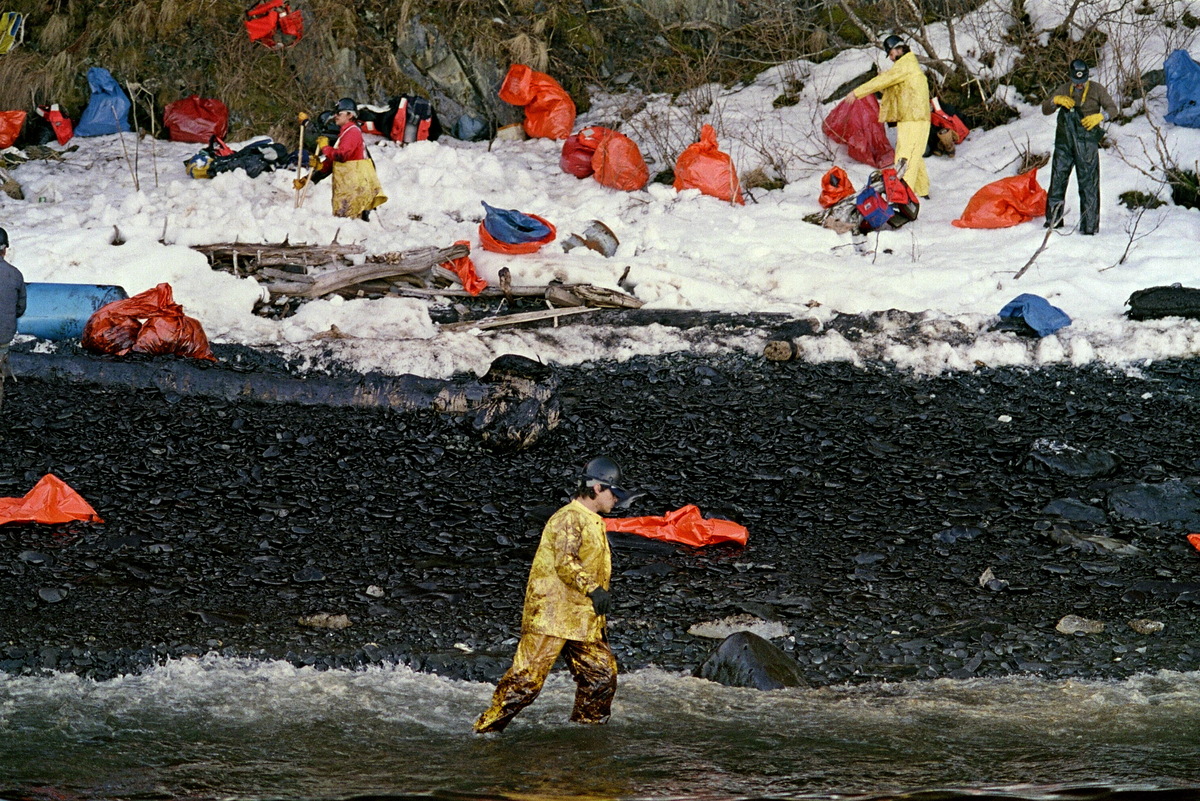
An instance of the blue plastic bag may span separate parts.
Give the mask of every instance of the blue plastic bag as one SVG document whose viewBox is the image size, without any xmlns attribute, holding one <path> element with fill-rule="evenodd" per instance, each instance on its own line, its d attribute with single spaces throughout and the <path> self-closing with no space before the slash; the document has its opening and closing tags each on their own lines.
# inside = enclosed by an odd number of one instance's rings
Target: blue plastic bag
<svg viewBox="0 0 1200 801">
<path fill-rule="evenodd" d="M 78 123 L 75 127 L 75 135 L 84 137 L 104 135 L 130 131 L 129 114 L 132 104 L 128 97 L 120 85 L 107 69 L 96 67 L 88 69 L 87 78 L 92 94 L 88 105 L 83 112 Z"/>
<path fill-rule="evenodd" d="M 1190 127 L 1200 127 L 1200 65 L 1190 57 L 1186 50 L 1174 50 L 1164 63 L 1165 78 L 1167 86 L 1168 111 L 1165 120 L 1176 125 Z"/>
<path fill-rule="evenodd" d="M 497 241 L 512 244 L 535 242 L 543 239 L 550 234 L 550 228 L 538 220 L 516 210 L 499 209 L 482 202 L 486 212 L 483 224 L 489 234 Z"/>
<path fill-rule="evenodd" d="M 1018 296 L 1003 307 L 999 314 L 1001 319 L 1020 319 L 1037 333 L 1038 337 L 1044 337 L 1062 328 L 1071 324 L 1071 319 L 1063 310 L 1052 305 L 1042 297 L 1027 293 Z"/>
</svg>

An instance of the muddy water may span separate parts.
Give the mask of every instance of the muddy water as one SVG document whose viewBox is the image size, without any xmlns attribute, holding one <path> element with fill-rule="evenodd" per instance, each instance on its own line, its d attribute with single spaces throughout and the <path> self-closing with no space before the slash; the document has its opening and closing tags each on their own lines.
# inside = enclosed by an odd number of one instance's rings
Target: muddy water
<svg viewBox="0 0 1200 801">
<path fill-rule="evenodd" d="M 361 795 L 644 798 L 833 797 L 840 794 L 878 795 L 938 788 L 963 798 L 990 787 L 995 797 L 1064 798 L 1065 788 L 1106 788 L 1118 797 L 1159 796 L 1155 791 L 1192 786 L 1200 797 L 1200 673 L 1163 673 L 1115 682 L 1051 681 L 1030 678 L 945 680 L 769 692 L 727 688 L 684 675 L 648 669 L 623 676 L 610 725 L 592 728 L 566 725 L 573 689 L 565 673 L 554 673 L 542 697 L 501 736 L 472 736 L 469 723 L 485 707 L 492 687 L 394 668 L 321 672 L 287 665 L 209 657 L 173 662 L 140 674 L 97 683 L 68 673 L 45 677 L 0 677 L 0 798 L 344 798 Z"/>
</svg>

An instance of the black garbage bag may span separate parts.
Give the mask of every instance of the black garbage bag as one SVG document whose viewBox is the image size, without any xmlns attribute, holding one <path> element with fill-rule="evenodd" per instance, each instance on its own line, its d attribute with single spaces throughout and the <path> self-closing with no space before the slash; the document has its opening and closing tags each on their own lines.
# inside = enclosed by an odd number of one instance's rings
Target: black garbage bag
<svg viewBox="0 0 1200 801">
<path fill-rule="evenodd" d="M 257 178 L 260 174 L 288 165 L 289 151 L 284 145 L 267 140 L 251 142 L 251 143 L 229 155 L 215 156 L 209 169 L 209 175 L 214 175 L 242 168 L 250 178 Z"/>
<path fill-rule="evenodd" d="M 1169 286 L 1151 287 L 1133 292 L 1127 301 L 1128 309 L 1125 314 L 1131 319 L 1138 320 L 1154 319 L 1176 316 L 1200 320 L 1200 288 L 1183 287 L 1179 284 Z"/>
</svg>

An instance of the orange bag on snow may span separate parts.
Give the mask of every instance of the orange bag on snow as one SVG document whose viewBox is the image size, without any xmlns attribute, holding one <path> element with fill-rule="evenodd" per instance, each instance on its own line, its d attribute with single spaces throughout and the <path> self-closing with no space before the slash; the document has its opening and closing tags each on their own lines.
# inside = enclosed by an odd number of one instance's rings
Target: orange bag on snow
<svg viewBox="0 0 1200 801">
<path fill-rule="evenodd" d="M 46 474 L 23 498 L 0 498 L 0 525 L 10 523 L 26 523 L 57 524 L 75 521 L 100 523 L 104 522 L 90 505 L 75 491 L 62 480 L 51 474 Z"/>
<path fill-rule="evenodd" d="M 216 361 L 200 322 L 184 314 L 182 306 L 174 302 L 170 285 L 162 282 L 155 287 L 127 299 L 115 301 L 102 307 L 92 314 L 85 325 L 81 343 L 85 349 L 102 354 L 122 356 L 132 352 L 156 355 L 176 355 Z"/>
<path fill-rule="evenodd" d="M 821 128 L 826 136 L 838 143 L 847 145 L 850 157 L 861 163 L 880 168 L 891 165 L 895 161 L 894 149 L 888 139 L 883 124 L 879 122 L 879 103 L 873 94 L 852 102 L 842 101 L 828 114 Z"/>
<path fill-rule="evenodd" d="M 1037 169 L 1022 174 L 999 180 L 983 187 L 972 196 L 960 218 L 952 221 L 955 227 L 986 229 L 1010 227 L 1045 215 L 1047 192 L 1037 183 Z"/>
<path fill-rule="evenodd" d="M 26 111 L 0 111 L 0 148 L 7 148 L 14 144 L 23 129 L 26 118 Z"/>
<path fill-rule="evenodd" d="M 538 72 L 523 64 L 513 64 L 505 77 L 498 94 L 500 99 L 510 104 L 523 106 L 525 110 L 524 130 L 530 138 L 566 139 L 570 137 L 576 114 L 576 107 L 570 96 L 555 79 L 544 73 Z"/>
<path fill-rule="evenodd" d="M 834 165 L 821 179 L 821 193 L 819 197 L 819 204 L 824 208 L 830 208 L 841 200 L 855 193 L 854 187 L 844 169 Z"/>
<path fill-rule="evenodd" d="M 733 542 L 744 546 L 748 538 L 748 530 L 739 524 L 727 520 L 703 518 L 698 507 L 694 505 L 688 505 L 660 517 L 652 516 L 629 518 L 605 518 L 606 531 L 630 533 L 654 539 L 700 547 L 728 542 Z"/>
<path fill-rule="evenodd" d="M 628 137 L 615 131 L 606 129 L 592 156 L 593 177 L 601 184 L 610 188 L 626 191 L 642 190 L 649 178 L 648 168 L 636 143 Z"/>
<path fill-rule="evenodd" d="M 441 266 L 455 273 L 464 289 L 470 296 L 475 296 L 488 286 L 487 281 L 479 277 L 469 254 L 444 263 Z M 455 241 L 455 245 L 463 245 L 469 247 L 469 242 L 465 240 Z"/>
<path fill-rule="evenodd" d="M 687 147 L 680 155 L 675 166 L 674 188 L 678 191 L 693 188 L 698 189 L 704 194 L 740 204 L 744 203 L 737 174 L 729 155 L 719 150 L 715 130 L 710 124 L 704 124 L 701 130 L 700 141 Z"/>
</svg>

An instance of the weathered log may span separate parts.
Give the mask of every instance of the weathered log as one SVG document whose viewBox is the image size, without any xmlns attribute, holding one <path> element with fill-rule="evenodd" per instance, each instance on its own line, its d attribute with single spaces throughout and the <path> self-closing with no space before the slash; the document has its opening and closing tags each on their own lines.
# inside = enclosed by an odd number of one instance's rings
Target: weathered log
<svg viewBox="0 0 1200 801">
<path fill-rule="evenodd" d="M 639 308 L 644 305 L 644 301 L 620 291 L 599 287 L 589 284 L 550 284 L 546 290 L 546 298 L 550 303 L 561 306 L 585 306 L 603 308 Z"/>
<path fill-rule="evenodd" d="M 571 307 L 567 308 L 550 309 L 502 315 L 470 321 L 465 321 L 443 324 L 440 330 L 454 332 L 472 330 L 476 329 L 483 330 L 549 319 L 596 311 L 597 307 Z"/>
<path fill-rule="evenodd" d="M 317 298 L 363 283 L 403 275 L 418 275 L 428 273 L 442 263 L 468 254 L 470 249 L 462 245 L 454 245 L 446 248 L 430 248 L 405 254 L 405 258 L 339 268 L 315 275 L 307 276 L 302 280 L 291 279 L 269 282 L 264 285 L 272 294 L 287 295 L 309 298 Z"/>
<path fill-rule="evenodd" d="M 250 271 L 269 266 L 293 266 L 312 267 L 340 262 L 348 265 L 350 256 L 361 254 L 365 251 L 364 246 L 355 244 L 305 245 L 290 245 L 285 242 L 277 244 L 225 243 L 192 246 L 192 249 L 205 254 L 212 264 L 222 260 L 232 262 L 236 257 L 243 268 Z"/>
<path fill-rule="evenodd" d="M 505 355 L 497 358 L 484 378 L 440 380 L 411 375 L 389 376 L 374 372 L 355 379 L 320 376 L 296 377 L 236 371 L 197 360 L 164 357 L 127 359 L 67 354 L 10 353 L 10 364 L 15 377 L 64 380 L 134 389 L 157 389 L 166 394 L 207 396 L 233 401 L 246 400 L 332 406 L 380 407 L 404 410 L 424 410 L 471 415 L 471 425 L 489 447 L 499 450 L 517 450 L 528 447 L 559 424 L 558 378 L 550 367 L 521 356 Z"/>
</svg>

